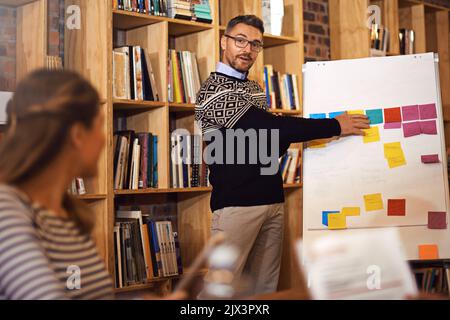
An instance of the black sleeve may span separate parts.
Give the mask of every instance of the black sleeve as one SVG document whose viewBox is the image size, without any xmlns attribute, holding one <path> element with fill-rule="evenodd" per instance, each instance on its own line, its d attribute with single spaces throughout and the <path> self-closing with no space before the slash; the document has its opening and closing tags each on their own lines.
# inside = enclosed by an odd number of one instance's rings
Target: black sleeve
<svg viewBox="0 0 450 320">
<path fill-rule="evenodd" d="M 238 128 L 246 130 L 251 128 L 256 129 L 280 129 L 280 142 L 289 144 L 291 143 L 304 142 L 319 139 L 329 138 L 341 135 L 341 129 L 339 123 L 336 119 L 311 119 L 283 116 L 277 116 L 260 109 L 252 106 L 237 122 L 234 128 Z"/>
</svg>

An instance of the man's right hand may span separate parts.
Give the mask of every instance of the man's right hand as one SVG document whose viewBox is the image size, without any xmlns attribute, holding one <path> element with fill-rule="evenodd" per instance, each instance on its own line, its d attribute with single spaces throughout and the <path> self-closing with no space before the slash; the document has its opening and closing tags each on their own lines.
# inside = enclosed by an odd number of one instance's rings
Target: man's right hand
<svg viewBox="0 0 450 320">
<path fill-rule="evenodd" d="M 345 113 L 334 118 L 339 122 L 341 129 L 341 136 L 358 135 L 364 136 L 366 134 L 361 129 L 370 129 L 370 122 L 367 116 L 358 114 L 352 115 Z"/>
</svg>

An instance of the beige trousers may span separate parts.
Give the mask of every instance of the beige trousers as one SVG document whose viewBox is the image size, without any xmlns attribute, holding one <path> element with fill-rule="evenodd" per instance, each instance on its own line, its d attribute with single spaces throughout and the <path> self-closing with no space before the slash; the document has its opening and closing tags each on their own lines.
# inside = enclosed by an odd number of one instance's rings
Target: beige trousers
<svg viewBox="0 0 450 320">
<path fill-rule="evenodd" d="M 275 292 L 277 288 L 279 276 L 282 250 L 284 215 L 284 203 L 247 207 L 227 207 L 213 212 L 211 232 L 213 236 L 216 232 L 224 232 L 227 236 L 227 243 L 233 245 L 239 250 L 240 254 L 236 267 L 235 276 L 237 278 L 244 274 L 252 279 L 253 285 L 249 292 L 256 294 L 261 294 Z"/>
</svg>

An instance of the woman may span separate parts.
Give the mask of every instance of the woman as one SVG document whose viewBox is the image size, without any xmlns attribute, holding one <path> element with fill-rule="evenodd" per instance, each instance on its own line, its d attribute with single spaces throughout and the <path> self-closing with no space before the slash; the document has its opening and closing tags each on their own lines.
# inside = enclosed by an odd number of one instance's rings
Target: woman
<svg viewBox="0 0 450 320">
<path fill-rule="evenodd" d="M 66 71 L 42 71 L 34 72 L 21 82 L 7 108 L 8 116 L 8 130 L 0 148 L 0 299 L 104 299 L 113 297 L 112 281 L 89 235 L 93 227 L 94 216 L 87 206 L 67 194 L 68 186 L 75 177 L 94 177 L 97 172 L 97 162 L 105 144 L 104 117 L 97 91 L 79 75 Z"/>
</svg>

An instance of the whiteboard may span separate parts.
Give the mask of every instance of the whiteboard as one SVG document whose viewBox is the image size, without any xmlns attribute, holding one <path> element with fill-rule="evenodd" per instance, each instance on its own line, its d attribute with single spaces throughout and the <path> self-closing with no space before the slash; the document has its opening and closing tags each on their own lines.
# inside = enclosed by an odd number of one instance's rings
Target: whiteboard
<svg viewBox="0 0 450 320">
<path fill-rule="evenodd" d="M 418 244 L 437 244 L 439 248 L 439 258 L 450 258 L 450 233 L 447 224 L 447 229 L 428 229 L 428 211 L 446 212 L 448 223 L 449 199 L 446 151 L 444 137 L 444 128 L 440 95 L 437 54 L 429 54 L 321 62 L 311 62 L 304 65 L 304 116 L 308 117 L 312 114 L 356 110 L 381 109 L 435 103 L 437 111 L 437 135 L 421 135 L 405 138 L 402 129 L 384 129 L 384 124 L 379 124 L 380 142 L 364 143 L 363 138 L 354 136 L 331 141 L 323 148 L 307 148 L 304 152 L 304 167 L 303 228 L 304 246 L 316 238 L 335 232 L 347 233 L 358 232 L 374 228 L 397 228 L 408 259 L 419 259 Z M 322 211 L 339 211 L 344 207 L 361 207 L 360 216 L 346 217 L 347 228 L 343 230 L 330 230 L 322 222 Z M 390 170 L 384 153 L 384 143 L 400 142 L 407 164 Z M 388 199 L 406 199 L 406 216 L 387 216 Z M 382 193 L 383 210 L 365 212 L 364 195 Z M 434 164 L 422 164 L 421 155 L 438 154 L 440 163 Z"/>
</svg>

